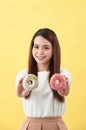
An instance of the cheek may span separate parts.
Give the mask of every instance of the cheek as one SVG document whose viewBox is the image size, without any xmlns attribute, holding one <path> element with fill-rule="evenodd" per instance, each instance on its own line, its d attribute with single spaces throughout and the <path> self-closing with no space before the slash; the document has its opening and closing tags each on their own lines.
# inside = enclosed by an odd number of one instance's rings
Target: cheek
<svg viewBox="0 0 86 130">
<path fill-rule="evenodd" d="M 51 50 L 48 54 L 50 58 L 51 56 L 52 58 L 53 53 Z"/>
<path fill-rule="evenodd" d="M 32 55 L 35 59 L 36 58 L 37 52 L 37 50 L 36 49 L 32 49 Z"/>
<path fill-rule="evenodd" d="M 51 53 L 50 58 L 51 59 L 53 55 Z"/>
<path fill-rule="evenodd" d="M 32 49 L 32 55 L 34 58 L 34 49 Z"/>
</svg>

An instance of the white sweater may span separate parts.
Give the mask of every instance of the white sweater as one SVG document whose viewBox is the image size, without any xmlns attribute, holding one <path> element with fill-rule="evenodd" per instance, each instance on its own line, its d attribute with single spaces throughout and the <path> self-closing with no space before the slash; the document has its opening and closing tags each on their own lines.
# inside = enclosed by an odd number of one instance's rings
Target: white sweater
<svg viewBox="0 0 86 130">
<path fill-rule="evenodd" d="M 24 111 L 26 116 L 37 117 L 49 117 L 62 116 L 64 114 L 66 103 L 64 102 L 62 103 L 58 101 L 58 100 L 54 98 L 52 91 L 49 84 L 49 73 L 51 72 L 45 71 L 40 71 L 42 72 L 38 72 L 38 82 L 39 84 L 37 88 L 33 90 L 32 91 L 29 98 L 28 99 L 22 98 L 23 100 L 23 105 Z M 16 86 L 18 86 L 19 79 L 26 74 L 27 74 L 27 71 L 25 70 L 23 71 L 22 71 L 17 74 L 16 81 Z M 66 70 L 61 70 L 61 73 L 67 76 L 69 80 L 69 86 L 71 83 L 71 78 L 70 73 Z"/>
</svg>

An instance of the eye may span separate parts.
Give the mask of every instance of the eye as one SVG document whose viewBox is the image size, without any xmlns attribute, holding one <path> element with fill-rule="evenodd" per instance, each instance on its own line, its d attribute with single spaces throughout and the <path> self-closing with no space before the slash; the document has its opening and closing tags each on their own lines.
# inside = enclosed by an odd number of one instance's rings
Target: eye
<svg viewBox="0 0 86 130">
<path fill-rule="evenodd" d="M 50 48 L 49 47 L 45 47 L 46 50 Z"/>
<path fill-rule="evenodd" d="M 50 49 L 49 46 L 45 45 L 44 48 L 44 49 L 48 50 L 46 49 Z"/>
<path fill-rule="evenodd" d="M 40 47 L 37 45 L 35 45 L 32 47 L 38 49 Z"/>
</svg>

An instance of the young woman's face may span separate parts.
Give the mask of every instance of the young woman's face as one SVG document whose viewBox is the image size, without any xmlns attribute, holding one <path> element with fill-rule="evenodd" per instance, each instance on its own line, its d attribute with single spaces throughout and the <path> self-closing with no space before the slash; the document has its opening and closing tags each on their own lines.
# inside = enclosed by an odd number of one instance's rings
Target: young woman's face
<svg viewBox="0 0 86 130">
<path fill-rule="evenodd" d="M 41 36 L 37 36 L 34 40 L 34 45 L 32 50 L 32 54 L 38 65 L 39 64 L 49 65 L 50 61 L 52 57 L 53 49 L 51 42 L 50 42 L 46 39 Z"/>
</svg>

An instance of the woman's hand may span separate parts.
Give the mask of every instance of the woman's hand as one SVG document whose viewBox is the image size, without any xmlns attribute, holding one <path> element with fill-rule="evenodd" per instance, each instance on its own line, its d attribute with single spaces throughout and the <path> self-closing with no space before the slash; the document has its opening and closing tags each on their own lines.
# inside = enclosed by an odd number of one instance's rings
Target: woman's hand
<svg viewBox="0 0 86 130">
<path fill-rule="evenodd" d="M 27 99 L 28 95 L 29 97 L 30 91 L 26 90 L 23 88 L 23 84 L 22 83 L 25 76 L 23 77 L 19 80 L 18 85 L 16 88 L 17 88 L 16 93 L 17 91 L 17 96 L 22 97 L 26 97 Z"/>
</svg>

